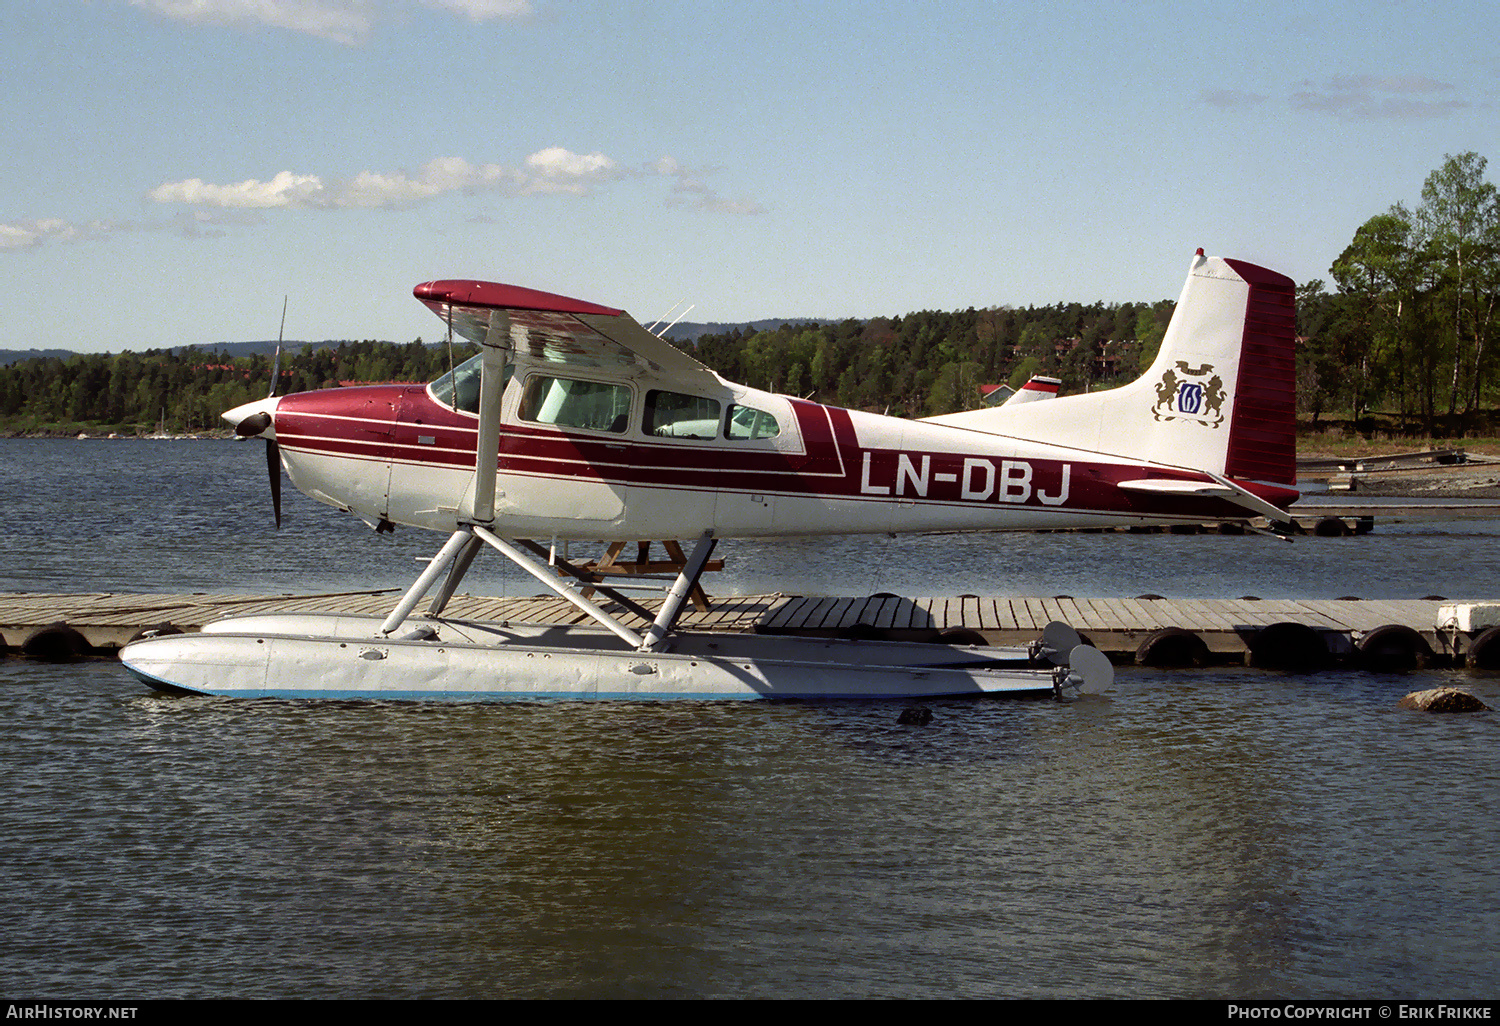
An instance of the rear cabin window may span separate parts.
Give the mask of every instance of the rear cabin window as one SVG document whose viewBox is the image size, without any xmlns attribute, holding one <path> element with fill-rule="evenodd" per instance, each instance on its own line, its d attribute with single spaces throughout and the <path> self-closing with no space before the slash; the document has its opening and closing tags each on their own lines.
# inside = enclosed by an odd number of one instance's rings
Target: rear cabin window
<svg viewBox="0 0 1500 1026">
<path fill-rule="evenodd" d="M 662 390 L 648 390 L 646 399 L 643 428 L 646 435 L 711 440 L 718 436 L 720 405 L 716 400 Z"/>
<path fill-rule="evenodd" d="M 773 414 L 747 406 L 730 405 L 725 425 L 725 437 L 729 439 L 755 439 L 777 437 L 780 433 L 780 426 Z"/>
<path fill-rule="evenodd" d="M 519 414 L 522 419 L 561 427 L 618 433 L 627 431 L 632 391 L 627 386 L 603 382 L 534 375 L 528 379 L 521 403 Z"/>
</svg>

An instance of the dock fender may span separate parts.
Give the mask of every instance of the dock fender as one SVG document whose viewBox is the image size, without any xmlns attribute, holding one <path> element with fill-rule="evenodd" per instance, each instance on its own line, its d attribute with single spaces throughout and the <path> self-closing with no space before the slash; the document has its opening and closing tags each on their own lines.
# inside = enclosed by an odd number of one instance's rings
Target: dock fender
<svg viewBox="0 0 1500 1026">
<path fill-rule="evenodd" d="M 1471 669 L 1492 670 L 1500 669 L 1500 627 L 1491 627 L 1478 634 L 1469 644 L 1465 658 L 1466 666 Z"/>
<path fill-rule="evenodd" d="M 21 646 L 21 652 L 24 657 L 49 662 L 70 662 L 80 660 L 88 654 L 91 647 L 82 634 L 66 623 L 59 621 L 39 628 L 31 634 Z"/>
<path fill-rule="evenodd" d="M 1306 624 L 1294 622 L 1277 622 L 1258 629 L 1248 638 L 1247 665 L 1264 669 L 1307 671 L 1324 669 L 1332 663 L 1331 654 L 1327 644 L 1319 632 Z"/>
<path fill-rule="evenodd" d="M 1335 517 L 1324 517 L 1317 522 L 1314 529 L 1315 535 L 1319 537 L 1341 537 L 1348 536 L 1353 533 L 1343 518 Z"/>
<path fill-rule="evenodd" d="M 1433 653 L 1427 641 L 1414 629 L 1406 625 L 1388 624 L 1364 633 L 1356 642 L 1361 668 L 1376 672 L 1401 672 L 1424 669 L 1432 661 Z"/>
<path fill-rule="evenodd" d="M 1137 665 L 1165 668 L 1200 667 L 1206 666 L 1210 660 L 1208 647 L 1201 637 L 1192 631 L 1178 627 L 1169 627 L 1155 631 L 1142 641 L 1135 652 L 1135 661 Z"/>
<path fill-rule="evenodd" d="M 949 627 L 941 630 L 935 639 L 937 643 L 961 646 L 984 646 L 989 643 L 984 636 L 971 628 L 963 627 Z"/>
</svg>

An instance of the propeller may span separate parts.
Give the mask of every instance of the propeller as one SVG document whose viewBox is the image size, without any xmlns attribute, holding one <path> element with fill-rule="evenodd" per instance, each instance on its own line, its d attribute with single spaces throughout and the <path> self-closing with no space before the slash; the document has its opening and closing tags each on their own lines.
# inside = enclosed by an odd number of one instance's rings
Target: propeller
<svg viewBox="0 0 1500 1026">
<path fill-rule="evenodd" d="M 278 445 L 275 434 L 273 411 L 277 404 L 275 397 L 279 379 L 279 367 L 283 343 L 287 300 L 284 296 L 282 317 L 271 375 L 271 383 L 266 400 L 246 404 L 225 412 L 222 417 L 231 423 L 236 435 L 245 438 L 263 436 L 266 441 L 266 458 L 276 529 L 281 527 L 281 471 Z"/>
<path fill-rule="evenodd" d="M 266 455 L 276 530 L 281 527 L 281 478 L 278 443 L 276 442 L 273 430 L 266 440 Z M 278 335 L 278 339 L 272 371 L 268 399 L 274 397 L 279 383 L 279 367 L 283 344 L 285 319 L 289 296 L 284 296 L 283 310 Z M 264 410 L 258 415 L 266 421 L 253 433 L 258 434 L 273 426 L 271 414 Z"/>
<path fill-rule="evenodd" d="M 279 446 L 273 434 L 265 435 L 266 445 L 266 456 L 276 527 L 281 527 L 281 483 L 279 453 Z M 236 435 L 242 437 L 252 437 L 261 436 L 273 426 L 273 418 L 269 411 L 263 409 L 246 415 L 235 424 L 234 429 Z"/>
</svg>

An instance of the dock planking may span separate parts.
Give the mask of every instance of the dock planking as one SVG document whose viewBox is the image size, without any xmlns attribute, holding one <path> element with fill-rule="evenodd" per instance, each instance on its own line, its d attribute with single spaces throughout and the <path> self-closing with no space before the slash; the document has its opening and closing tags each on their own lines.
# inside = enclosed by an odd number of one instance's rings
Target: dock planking
<svg viewBox="0 0 1500 1026">
<path fill-rule="evenodd" d="M 1199 637 L 1215 662 L 1244 662 L 1254 633 L 1276 624 L 1301 624 L 1323 636 L 1334 656 L 1356 654 L 1361 637 L 1382 627 L 1400 625 L 1416 633 L 1431 651 L 1417 655 L 1431 665 L 1462 662 L 1470 639 L 1437 628 L 1439 600 L 1126 598 L 1059 596 L 902 596 L 830 597 L 772 594 L 715 598 L 708 610 L 689 609 L 679 622 L 682 630 L 802 634 L 818 636 L 934 640 L 939 632 L 958 628 L 977 633 L 992 645 L 1028 644 L 1053 619 L 1069 623 L 1116 662 L 1132 662 L 1155 635 L 1168 630 L 1188 631 Z M 190 631 L 227 615 L 284 612 L 321 612 L 384 616 L 399 597 L 395 590 L 284 595 L 206 594 L 0 593 L 0 639 L 8 652 L 47 656 L 111 653 L 144 631 L 163 628 Z M 503 597 L 462 595 L 453 597 L 446 612 L 448 617 L 526 623 L 587 624 L 587 615 L 554 596 Z M 661 599 L 640 600 L 653 613 Z"/>
</svg>

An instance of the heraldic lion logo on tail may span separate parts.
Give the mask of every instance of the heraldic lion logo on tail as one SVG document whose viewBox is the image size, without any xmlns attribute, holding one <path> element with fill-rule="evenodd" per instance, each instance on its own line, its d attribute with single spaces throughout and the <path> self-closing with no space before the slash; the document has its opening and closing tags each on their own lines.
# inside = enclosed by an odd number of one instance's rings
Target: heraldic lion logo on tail
<svg viewBox="0 0 1500 1026">
<path fill-rule="evenodd" d="M 1195 368 L 1180 360 L 1175 362 L 1175 368 L 1166 370 L 1155 389 L 1159 400 L 1151 409 L 1155 420 L 1190 420 L 1211 428 L 1217 428 L 1224 419 L 1222 406 L 1227 394 L 1222 380 L 1210 363 Z"/>
</svg>

